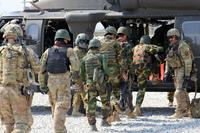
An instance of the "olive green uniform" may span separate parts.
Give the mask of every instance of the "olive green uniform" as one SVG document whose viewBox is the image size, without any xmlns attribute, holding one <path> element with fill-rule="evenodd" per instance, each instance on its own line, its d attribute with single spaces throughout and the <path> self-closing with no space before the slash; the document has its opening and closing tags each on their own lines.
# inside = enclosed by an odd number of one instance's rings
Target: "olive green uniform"
<svg viewBox="0 0 200 133">
<path fill-rule="evenodd" d="M 91 48 L 83 59 L 81 63 L 81 67 L 80 72 L 82 78 L 85 84 L 86 97 L 85 98 L 87 105 L 86 112 L 89 124 L 91 125 L 95 125 L 96 124 L 96 120 L 95 115 L 97 104 L 97 96 L 100 96 L 102 104 L 102 111 L 103 119 L 106 120 L 108 116 L 110 108 L 109 101 L 109 100 L 107 97 L 107 95 L 104 83 L 105 83 L 104 80 L 105 72 L 107 68 L 106 67 L 107 61 L 106 63 L 106 58 L 103 57 L 105 56 L 100 55 L 98 50 L 91 50 Z"/>
</svg>

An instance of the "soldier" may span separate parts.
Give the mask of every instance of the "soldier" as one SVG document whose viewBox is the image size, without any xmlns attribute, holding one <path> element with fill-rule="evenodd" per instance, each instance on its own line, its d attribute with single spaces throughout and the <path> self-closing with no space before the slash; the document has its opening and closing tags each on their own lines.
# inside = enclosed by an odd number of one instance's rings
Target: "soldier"
<svg viewBox="0 0 200 133">
<path fill-rule="evenodd" d="M 132 45 L 128 41 L 129 33 L 128 28 L 124 27 L 120 27 L 117 32 L 118 40 L 120 43 L 121 51 L 120 49 L 121 61 L 120 60 L 121 71 L 120 90 L 120 106 L 123 108 L 125 108 L 126 105 L 124 104 L 127 104 L 128 108 L 127 112 L 127 116 L 130 118 L 135 118 L 136 116 L 133 112 L 132 95 L 131 86 L 133 81 L 134 73 L 132 65 L 132 53 L 131 48 L 132 50 Z"/>
<path fill-rule="evenodd" d="M 62 133 L 66 132 L 65 121 L 65 116 L 67 111 L 70 107 L 71 100 L 70 83 L 70 78 L 69 80 L 70 73 L 70 69 L 73 71 L 78 71 L 80 67 L 78 66 L 80 65 L 79 61 L 77 57 L 74 53 L 73 49 L 69 47 L 70 37 L 68 31 L 64 29 L 61 29 L 56 32 L 54 40 L 54 46 L 46 50 L 43 54 L 41 60 L 41 67 L 39 77 L 40 87 L 41 91 L 48 93 L 49 97 L 49 101 L 52 109 L 52 114 L 54 121 L 54 131 L 57 133 Z M 46 84 L 45 77 L 46 71 L 48 74 L 48 82 L 46 86 Z M 48 91 L 49 88 L 49 93 Z"/>
<path fill-rule="evenodd" d="M 146 87 L 147 83 L 147 79 L 150 73 L 150 68 L 151 58 L 150 54 L 155 54 L 163 51 L 163 48 L 155 45 L 151 45 L 150 42 L 151 41 L 149 36 L 147 35 L 141 36 L 140 43 L 134 47 L 132 51 L 133 51 L 133 62 L 135 69 L 135 73 L 137 77 L 138 88 L 139 88 L 136 99 L 136 105 L 134 111 L 137 116 L 138 116 L 142 115 L 141 110 L 141 105 L 143 101 L 145 94 Z"/>
<path fill-rule="evenodd" d="M 189 83 L 190 83 L 190 75 L 192 68 L 193 54 L 191 49 L 189 45 L 184 41 L 180 39 L 180 34 L 178 30 L 179 29 L 173 28 L 167 32 L 167 36 L 169 40 L 170 44 L 172 46 L 167 55 L 166 60 L 166 65 L 168 65 L 174 70 L 174 82 L 176 90 L 175 91 L 175 98 L 177 102 L 177 104 L 175 112 L 171 117 L 172 118 L 179 118 L 186 117 L 189 115 L 190 101 L 188 94 L 186 91 Z M 165 78 L 167 75 L 168 69 L 167 71 L 166 69 Z"/>
<path fill-rule="evenodd" d="M 72 72 L 72 79 L 75 84 L 73 86 L 75 87 L 75 91 L 76 91 L 73 97 L 73 105 L 72 103 L 73 108 L 72 115 L 75 116 L 80 116 L 83 114 L 79 113 L 79 108 L 81 104 L 82 101 L 84 104 L 84 109 L 86 105 L 86 104 L 84 100 L 85 95 L 85 91 L 84 90 L 82 81 L 80 77 L 79 71 L 76 72 Z M 76 47 L 73 49 L 75 54 L 76 54 L 80 61 L 84 56 L 85 56 L 88 50 L 89 38 L 89 36 L 88 35 L 84 33 L 80 33 L 76 38 L 75 43 Z"/>
<path fill-rule="evenodd" d="M 30 132 L 33 121 L 31 109 L 30 110 L 32 98 L 29 92 L 30 83 L 27 76 L 29 68 L 36 74 L 39 72 L 40 64 L 39 59 L 35 53 L 29 48 L 21 44 L 21 39 L 23 35 L 23 32 L 19 25 L 15 24 L 9 24 L 3 29 L 5 30 L 3 36 L 6 42 L 4 46 L 0 47 L 0 118 L 2 123 L 5 127 L 4 132 L 7 133 L 26 133 Z"/>
<path fill-rule="evenodd" d="M 108 72 L 106 59 L 104 55 L 99 54 L 99 50 L 101 45 L 100 41 L 96 39 L 91 39 L 93 40 L 90 40 L 88 48 L 89 50 L 85 57 L 83 59 L 81 63 L 81 67 L 80 71 L 81 77 L 83 81 L 85 84 L 86 95 L 85 99 L 87 104 L 86 113 L 88 120 L 89 123 L 92 131 L 97 131 L 96 125 L 96 121 L 95 114 L 97 105 L 97 96 L 100 96 L 102 104 L 102 116 L 103 114 L 102 122 L 102 126 L 110 126 L 110 125 L 107 120 L 110 109 L 110 102 L 108 98 L 107 97 L 107 92 L 105 88 L 105 85 L 104 78 L 106 78 L 107 70 Z"/>
<path fill-rule="evenodd" d="M 105 32 L 103 40 L 101 42 L 102 45 L 100 49 L 100 53 L 104 55 L 108 58 L 108 68 L 110 72 L 109 73 L 109 77 L 107 83 L 107 88 L 110 92 L 112 89 L 111 104 L 112 110 L 110 120 L 109 120 L 110 122 L 115 121 L 119 121 L 120 119 L 118 113 L 119 112 L 121 112 L 118 101 L 119 101 L 119 89 L 120 71 L 120 63 L 119 65 L 120 59 L 120 47 L 119 43 L 116 39 L 117 32 L 115 28 L 111 26 L 110 26 L 106 28 L 106 32 Z"/>
</svg>

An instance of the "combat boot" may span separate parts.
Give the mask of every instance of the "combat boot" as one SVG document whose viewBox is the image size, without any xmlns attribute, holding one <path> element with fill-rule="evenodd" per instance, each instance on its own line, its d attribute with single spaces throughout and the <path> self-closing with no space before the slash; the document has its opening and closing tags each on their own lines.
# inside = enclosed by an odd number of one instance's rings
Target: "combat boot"
<svg viewBox="0 0 200 133">
<path fill-rule="evenodd" d="M 119 113 L 122 113 L 122 109 L 121 109 L 119 104 L 117 103 L 115 103 L 114 108 L 115 106 L 115 110 Z"/>
<path fill-rule="evenodd" d="M 111 125 L 106 119 L 102 119 L 101 124 L 101 126 L 106 127 L 112 126 Z"/>
<path fill-rule="evenodd" d="M 90 125 L 91 131 L 95 132 L 98 131 L 96 125 Z"/>
<path fill-rule="evenodd" d="M 175 97 L 177 102 L 177 106 L 175 112 L 172 116 L 170 116 L 171 119 L 175 119 L 179 118 L 186 117 L 190 116 L 189 107 L 190 109 L 190 104 L 189 97 L 187 93 L 188 92 L 186 92 L 182 90 L 179 90 L 175 92 Z"/>
<path fill-rule="evenodd" d="M 173 107 L 173 102 L 169 102 L 168 105 L 169 107 Z"/>
<path fill-rule="evenodd" d="M 132 119 L 136 118 L 136 115 L 132 110 L 128 109 L 126 113 L 126 116 L 127 114 L 128 118 L 132 118 Z"/>
<path fill-rule="evenodd" d="M 142 116 L 141 109 L 139 105 L 136 105 L 134 111 L 132 112 L 134 112 L 136 116 Z"/>
<path fill-rule="evenodd" d="M 118 111 L 114 111 L 111 116 L 110 115 L 107 119 L 108 123 L 111 123 L 117 121 L 121 121 L 121 120 L 118 113 L 116 112 Z"/>
</svg>

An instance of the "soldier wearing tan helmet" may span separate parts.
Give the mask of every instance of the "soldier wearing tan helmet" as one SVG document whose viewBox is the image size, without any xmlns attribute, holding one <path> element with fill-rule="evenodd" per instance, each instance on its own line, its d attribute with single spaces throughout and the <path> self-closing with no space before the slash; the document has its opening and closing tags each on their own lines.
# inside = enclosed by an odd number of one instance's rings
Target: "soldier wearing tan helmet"
<svg viewBox="0 0 200 133">
<path fill-rule="evenodd" d="M 70 68 L 72 72 L 73 71 L 79 71 L 79 66 L 80 64 L 78 58 L 74 53 L 73 49 L 71 48 L 69 43 L 71 39 L 68 31 L 64 29 L 61 29 L 56 32 L 54 40 L 54 46 L 46 50 L 43 54 L 41 58 L 41 67 L 39 75 L 40 88 L 44 93 L 48 93 L 49 97 L 49 101 L 51 106 L 53 119 L 54 121 L 54 132 L 59 132 L 64 133 L 62 132 L 67 132 L 65 127 L 66 115 L 67 110 L 69 109 L 71 104 L 70 79 Z M 47 85 L 45 79 L 45 74 L 48 74 L 48 78 Z"/>
<path fill-rule="evenodd" d="M 3 37 L 6 42 L 4 46 L 0 47 L 0 116 L 2 123 L 5 127 L 4 132 L 9 133 L 13 132 L 17 133 L 22 132 L 26 133 L 30 132 L 33 120 L 30 107 L 31 105 L 32 96 L 28 92 L 28 88 L 30 84 L 27 76 L 28 66 L 30 66 L 34 73 L 38 73 L 40 65 L 39 59 L 35 53 L 29 48 L 19 43 L 20 38 L 24 35 L 19 25 L 13 24 L 8 24 L 4 29 Z"/>
<path fill-rule="evenodd" d="M 166 65 L 170 67 L 165 67 L 168 68 L 172 68 L 174 71 L 174 75 L 175 93 L 175 98 L 177 102 L 177 104 L 175 112 L 171 117 L 172 118 L 180 118 L 189 116 L 190 102 L 190 100 L 187 92 L 186 91 L 188 86 L 187 85 L 190 81 L 190 74 L 192 70 L 193 53 L 190 47 L 185 41 L 181 40 L 181 36 L 179 31 L 175 28 L 171 28 L 167 33 L 167 36 L 169 40 L 171 47 L 171 48 L 167 54 L 166 59 Z M 166 77 L 169 70 L 167 69 L 165 71 L 165 77 Z"/>
</svg>

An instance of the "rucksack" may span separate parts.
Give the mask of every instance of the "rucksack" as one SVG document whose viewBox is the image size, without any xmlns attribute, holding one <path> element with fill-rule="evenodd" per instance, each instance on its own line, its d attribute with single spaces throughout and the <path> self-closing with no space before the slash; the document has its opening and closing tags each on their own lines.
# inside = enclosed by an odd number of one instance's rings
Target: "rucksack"
<svg viewBox="0 0 200 133">
<path fill-rule="evenodd" d="M 0 80 L 1 84 L 6 85 L 12 84 L 16 84 L 20 82 L 23 82 L 24 77 L 25 59 L 24 52 L 22 46 L 16 45 L 4 45 L 0 50 Z"/>
</svg>

